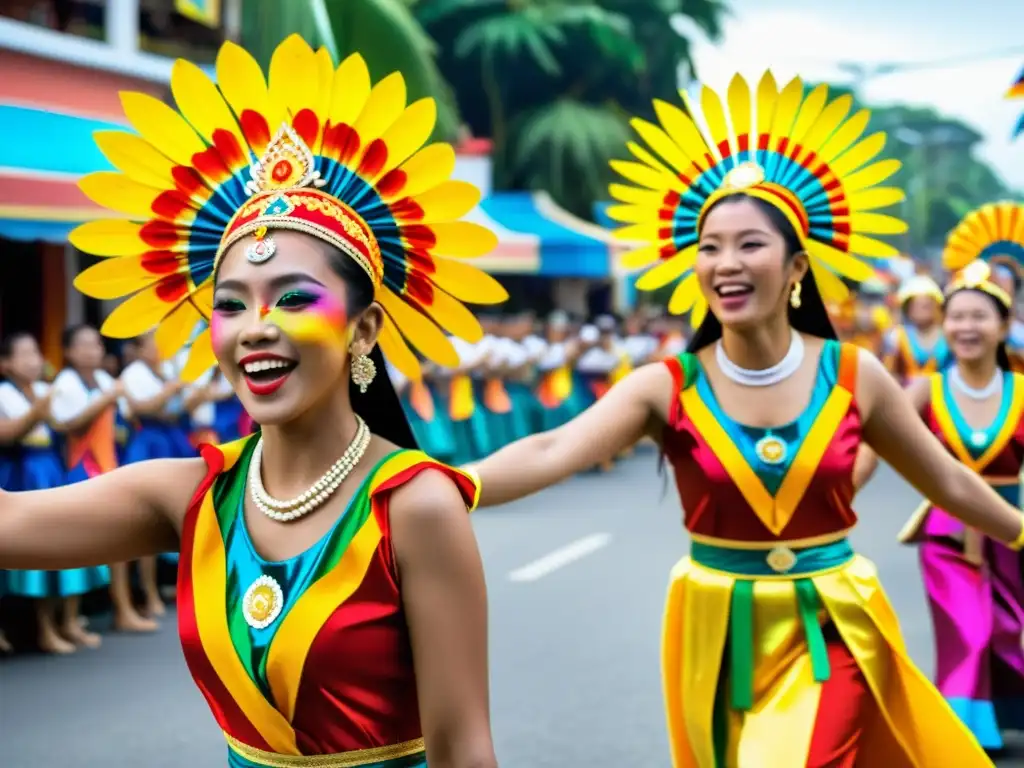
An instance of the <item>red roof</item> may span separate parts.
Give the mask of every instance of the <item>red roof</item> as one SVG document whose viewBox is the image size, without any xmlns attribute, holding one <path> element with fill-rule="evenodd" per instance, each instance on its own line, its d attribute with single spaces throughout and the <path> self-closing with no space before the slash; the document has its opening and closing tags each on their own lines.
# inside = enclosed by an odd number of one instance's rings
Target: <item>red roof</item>
<svg viewBox="0 0 1024 768">
<path fill-rule="evenodd" d="M 490 139 L 478 138 L 470 138 L 460 141 L 455 147 L 457 155 L 472 156 L 489 156 L 492 151 L 492 142 Z"/>
</svg>

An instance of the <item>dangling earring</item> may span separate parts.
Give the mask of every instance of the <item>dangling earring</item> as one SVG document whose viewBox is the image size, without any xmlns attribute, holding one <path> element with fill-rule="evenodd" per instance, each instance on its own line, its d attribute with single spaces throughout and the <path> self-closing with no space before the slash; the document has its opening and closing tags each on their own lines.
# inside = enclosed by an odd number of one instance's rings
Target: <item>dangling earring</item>
<svg viewBox="0 0 1024 768">
<path fill-rule="evenodd" d="M 794 284 L 791 291 L 789 302 L 793 309 L 799 309 L 802 303 L 801 296 L 802 285 L 799 283 Z"/>
<path fill-rule="evenodd" d="M 361 394 L 365 394 L 368 388 L 375 378 L 377 372 L 375 363 L 367 354 L 358 354 L 353 359 L 350 366 L 350 374 L 352 382 L 359 388 Z"/>
</svg>

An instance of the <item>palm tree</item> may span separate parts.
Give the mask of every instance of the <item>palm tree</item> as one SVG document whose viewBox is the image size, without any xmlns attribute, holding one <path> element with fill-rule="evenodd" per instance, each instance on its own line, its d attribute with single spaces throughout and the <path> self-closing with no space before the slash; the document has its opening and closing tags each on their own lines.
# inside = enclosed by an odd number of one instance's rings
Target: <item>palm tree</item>
<svg viewBox="0 0 1024 768">
<path fill-rule="evenodd" d="M 700 28 L 717 35 L 723 8 L 718 0 L 601 0 L 595 3 L 578 0 L 421 0 L 415 7 L 417 18 L 441 45 L 440 67 L 457 92 L 463 116 L 478 135 L 490 136 L 494 144 L 494 181 L 497 188 L 522 188 L 548 190 L 559 203 L 576 214 L 590 218 L 594 201 L 604 198 L 610 175 L 608 161 L 621 154 L 629 135 L 628 114 L 649 112 L 653 98 L 676 98 L 678 65 L 690 66 L 688 42 L 673 30 L 672 17 L 694 5 L 704 16 L 694 20 Z"/>
<path fill-rule="evenodd" d="M 290 34 L 298 33 L 314 47 L 326 46 L 338 61 L 354 52 L 359 52 L 366 61 L 372 78 L 375 82 L 395 71 L 401 71 L 406 81 L 410 101 L 427 96 L 433 96 L 439 105 L 435 138 L 447 140 L 457 139 L 460 124 L 454 97 L 435 63 L 436 47 L 412 14 L 413 0 L 259 0 L 243 4 L 241 42 L 265 67 L 278 44 Z"/>
</svg>

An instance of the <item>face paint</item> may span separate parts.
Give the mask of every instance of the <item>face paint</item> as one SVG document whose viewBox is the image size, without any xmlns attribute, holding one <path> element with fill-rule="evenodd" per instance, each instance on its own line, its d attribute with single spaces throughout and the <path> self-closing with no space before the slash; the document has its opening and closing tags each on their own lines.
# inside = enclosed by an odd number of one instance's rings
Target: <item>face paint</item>
<svg viewBox="0 0 1024 768">
<path fill-rule="evenodd" d="M 275 325 L 295 343 L 321 345 L 345 348 L 349 344 L 348 317 L 344 306 L 337 297 L 325 290 L 310 287 L 300 293 L 316 297 L 313 302 L 294 308 L 281 304 L 290 294 L 285 295 L 279 303 L 268 311 L 261 310 L 264 321 Z"/>
<path fill-rule="evenodd" d="M 211 338 L 211 344 L 215 350 L 221 348 L 223 341 L 223 330 L 221 318 L 217 312 L 212 312 L 209 322 Z"/>
</svg>

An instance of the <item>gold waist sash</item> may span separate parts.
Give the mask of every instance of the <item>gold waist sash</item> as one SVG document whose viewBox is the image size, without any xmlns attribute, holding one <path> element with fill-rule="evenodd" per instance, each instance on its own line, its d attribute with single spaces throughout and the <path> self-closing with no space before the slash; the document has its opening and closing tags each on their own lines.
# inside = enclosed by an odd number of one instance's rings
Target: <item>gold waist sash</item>
<svg viewBox="0 0 1024 768">
<path fill-rule="evenodd" d="M 425 751 L 424 740 L 421 738 L 393 745 L 326 755 L 284 755 L 268 752 L 246 745 L 225 733 L 226 740 L 231 750 L 251 763 L 268 768 L 357 768 L 413 755 Z"/>
</svg>

